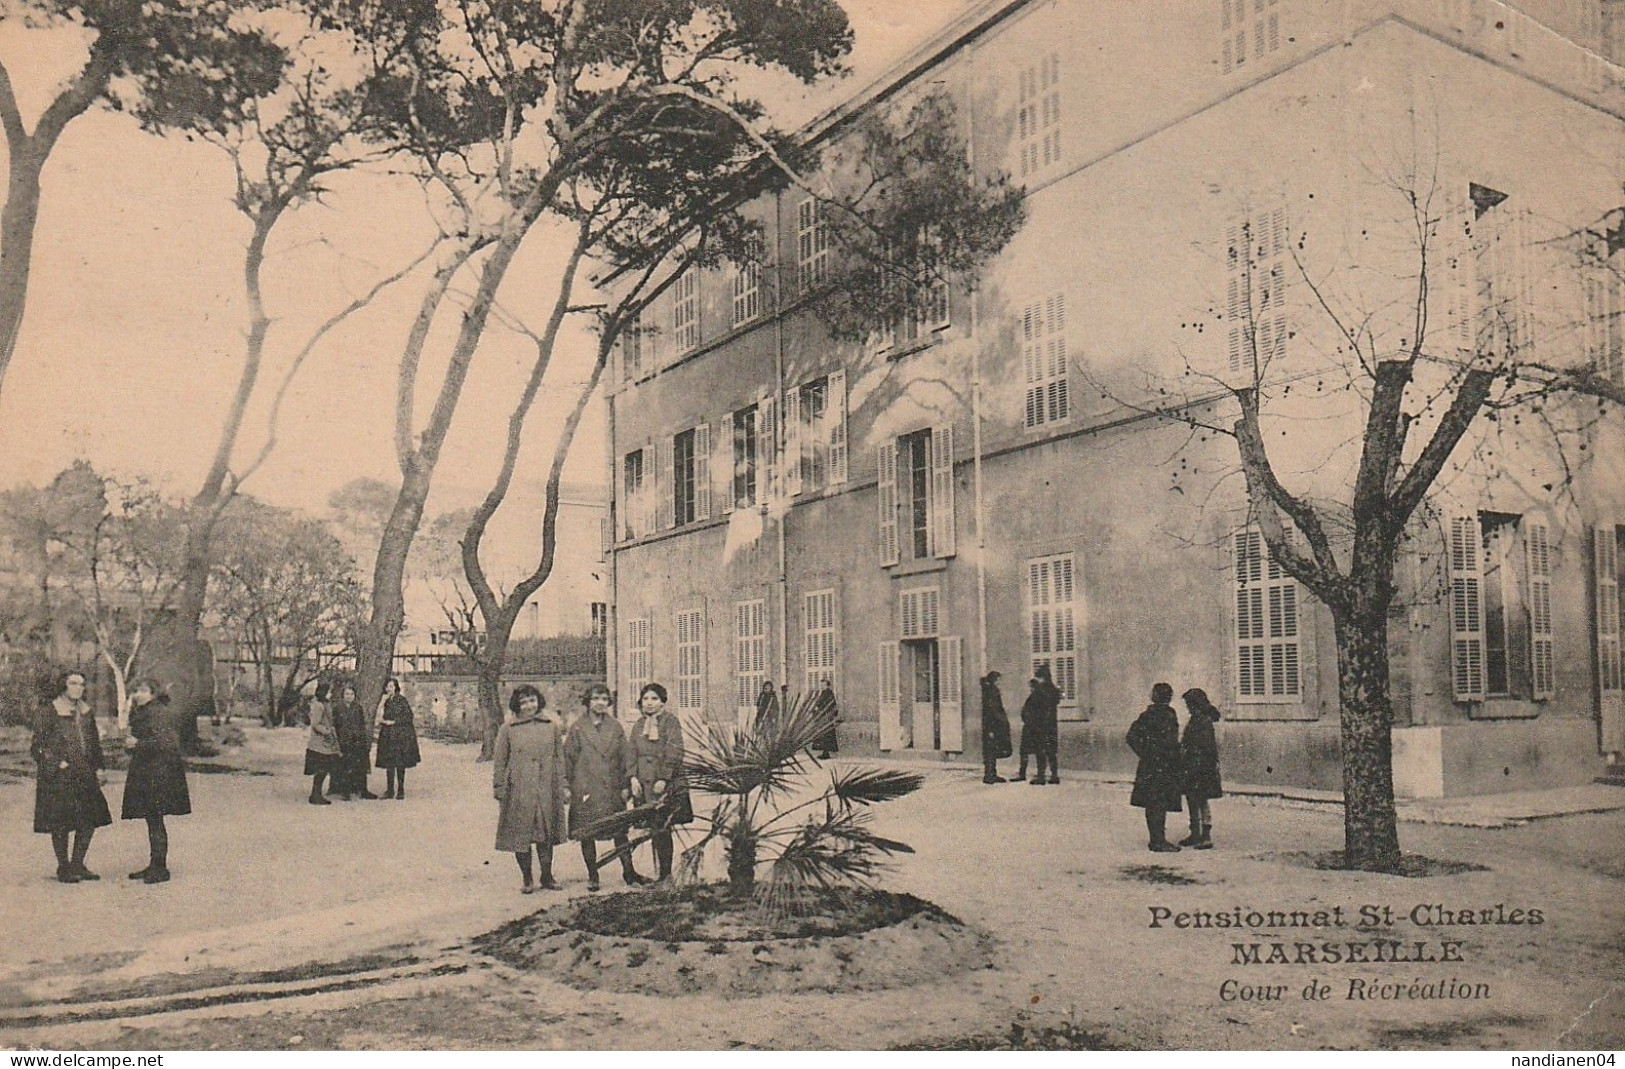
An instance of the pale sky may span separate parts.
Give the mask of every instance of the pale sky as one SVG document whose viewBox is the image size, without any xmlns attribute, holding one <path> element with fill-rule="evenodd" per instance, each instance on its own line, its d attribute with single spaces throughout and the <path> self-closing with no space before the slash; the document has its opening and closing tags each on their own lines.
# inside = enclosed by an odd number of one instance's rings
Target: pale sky
<svg viewBox="0 0 1625 1069">
<path fill-rule="evenodd" d="M 245 319 L 241 264 L 247 225 L 230 205 L 231 175 L 225 156 L 207 144 L 143 135 L 128 117 L 93 111 L 72 123 L 46 169 L 27 316 L 17 352 L 0 390 L 0 487 L 46 480 L 77 456 L 114 472 L 147 475 L 179 494 L 196 491 L 240 366 Z M 359 476 L 398 479 L 391 445 L 397 361 L 422 284 L 420 275 L 406 281 L 327 338 L 298 377 L 285 407 L 278 451 L 244 489 L 275 504 L 319 510 L 332 490 Z M 268 311 L 275 321 L 257 403 L 239 444 L 239 458 L 257 450 L 264 437 L 265 411 L 284 368 L 316 324 L 418 253 L 431 230 L 416 186 L 380 176 L 345 180 L 325 206 L 305 208 L 280 231 L 265 271 Z M 494 324 L 486 332 L 441 464 L 429 512 L 465 505 L 482 492 L 500 454 L 508 413 L 532 358 L 531 343 Z M 852 76 L 784 112 L 798 122 L 856 90 L 967 6 L 972 0 L 847 0 L 856 38 Z M 83 42 L 71 34 L 27 30 L 15 21 L 0 24 L 0 47 L 30 126 L 61 80 L 83 61 Z M 529 425 L 524 474 L 543 477 L 554 437 L 591 353 L 591 340 L 580 333 L 564 342 Z M 537 234 L 509 277 L 500 301 L 539 329 L 552 288 L 547 243 Z M 604 427 L 595 403 L 577 438 L 566 479 L 604 482 Z M 428 365 L 422 378 L 428 391 L 438 387 L 439 368 Z"/>
</svg>

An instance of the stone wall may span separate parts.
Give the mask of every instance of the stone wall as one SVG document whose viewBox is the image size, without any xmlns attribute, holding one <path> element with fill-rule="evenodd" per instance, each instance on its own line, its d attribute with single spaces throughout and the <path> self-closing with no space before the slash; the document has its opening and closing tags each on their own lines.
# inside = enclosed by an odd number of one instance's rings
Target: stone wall
<svg viewBox="0 0 1625 1069">
<path fill-rule="evenodd" d="M 406 675 L 399 677 L 404 695 L 412 705 L 415 722 L 422 728 L 431 728 L 444 736 L 476 742 L 481 736 L 478 702 L 477 680 L 474 676 Z M 527 683 L 538 688 L 545 696 L 548 709 L 558 711 L 568 719 L 573 718 L 581 708 L 580 698 L 590 684 L 603 681 L 597 676 L 569 676 L 549 677 L 518 675 L 504 678 L 502 690 L 504 702 L 513 688 Z"/>
</svg>

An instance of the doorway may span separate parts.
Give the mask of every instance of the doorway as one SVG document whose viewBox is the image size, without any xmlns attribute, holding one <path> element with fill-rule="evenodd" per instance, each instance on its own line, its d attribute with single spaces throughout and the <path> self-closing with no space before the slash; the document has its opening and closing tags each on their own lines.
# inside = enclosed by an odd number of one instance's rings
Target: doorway
<svg viewBox="0 0 1625 1069">
<path fill-rule="evenodd" d="M 903 744 L 906 748 L 932 750 L 940 749 L 941 729 L 940 657 L 937 639 L 906 640 L 901 643 L 903 662 L 902 726 Z"/>
</svg>

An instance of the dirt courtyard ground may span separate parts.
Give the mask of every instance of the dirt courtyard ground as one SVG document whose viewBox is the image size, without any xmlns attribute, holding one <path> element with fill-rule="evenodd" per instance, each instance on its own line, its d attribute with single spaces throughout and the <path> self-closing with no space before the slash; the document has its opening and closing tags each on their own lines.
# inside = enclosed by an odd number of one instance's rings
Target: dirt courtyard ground
<svg viewBox="0 0 1625 1069">
<path fill-rule="evenodd" d="M 1073 778 L 1057 787 L 984 786 L 970 770 L 930 769 L 921 792 L 878 810 L 876 831 L 914 845 L 886 886 L 927 899 L 994 938 L 994 966 L 905 990 L 767 996 L 741 1001 L 585 992 L 476 956 L 467 941 L 507 921 L 586 893 L 581 860 L 572 848 L 558 851 L 559 893 L 521 897 L 513 860 L 490 849 L 495 816 L 488 775 L 469 747 L 428 743 L 405 800 L 307 806 L 299 770 L 304 733 L 247 727 L 248 745 L 213 760 L 241 771 L 193 775 L 194 815 L 171 821 L 173 883 L 152 888 L 123 878 L 146 863 L 144 828 L 128 821 L 99 833 L 89 859 L 101 882 L 57 885 L 47 839 L 30 833 L 31 781 L 0 779 L 0 1046 L 61 1049 L 694 1048 L 832 1049 L 991 1045 L 1050 1029 L 1083 1044 L 1135 1048 L 1424 1048 L 1617 1049 L 1625 1045 L 1625 811 L 1579 814 L 1490 829 L 1407 823 L 1400 830 L 1406 851 L 1479 868 L 1422 879 L 1315 870 L 1303 857 L 1341 845 L 1341 810 L 1269 799 L 1227 798 L 1215 803 L 1215 850 L 1154 856 L 1124 787 Z M 1268 912 L 1324 913 L 1322 928 L 1268 927 Z M 121 786 L 115 773 L 107 791 L 116 811 Z"/>
</svg>

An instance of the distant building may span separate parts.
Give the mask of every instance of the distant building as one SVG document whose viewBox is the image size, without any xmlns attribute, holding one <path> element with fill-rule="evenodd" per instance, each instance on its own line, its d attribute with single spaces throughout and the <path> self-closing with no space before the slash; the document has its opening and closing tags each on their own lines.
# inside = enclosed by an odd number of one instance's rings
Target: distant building
<svg viewBox="0 0 1625 1069">
<path fill-rule="evenodd" d="M 1296 453 L 1276 456 L 1294 487 L 1348 501 L 1355 409 L 1331 383 L 1340 341 L 1294 263 L 1343 265 L 1324 285 L 1345 308 L 1417 272 L 1399 184 L 1406 161 L 1421 161 L 1442 225 L 1429 346 L 1443 355 L 1481 326 L 1491 304 L 1518 308 L 1539 352 L 1591 352 L 1620 381 L 1620 275 L 1567 270 L 1558 239 L 1620 204 L 1625 165 L 1624 20 L 1611 2 L 1451 0 L 1148 0 L 1134 5 L 998 0 L 968 12 L 817 126 L 838 150 L 846 118 L 945 88 L 959 103 L 973 162 L 1005 169 L 1026 187 L 1030 221 L 974 293 L 944 292 L 869 346 L 831 342 L 805 304 L 830 255 L 816 201 L 792 190 L 754 206 L 768 229 L 773 267 L 696 273 L 675 284 L 624 343 L 609 400 L 614 486 L 612 676 L 623 695 L 658 678 L 686 717 L 748 719 L 763 679 L 806 693 L 831 676 L 843 707 L 842 750 L 935 758 L 978 753 L 976 678 L 999 668 L 1013 714 L 1035 666 L 1048 664 L 1063 691 L 1061 761 L 1070 768 L 1132 769 L 1122 735 L 1156 680 L 1206 688 L 1224 709 L 1225 774 L 1238 782 L 1341 786 L 1336 658 L 1330 615 L 1272 561 L 1248 518 L 1233 442 L 1173 425 L 1122 401 L 1153 379 L 1225 383 L 1241 370 L 1242 305 L 1250 306 L 1278 386 L 1294 385 Z M 1431 796 L 1587 782 L 1625 750 L 1618 663 L 1625 529 L 1625 441 L 1617 415 L 1578 433 L 1591 457 L 1565 477 L 1534 425 L 1485 424 L 1460 449 L 1421 513 L 1400 565 L 1401 603 L 1389 623 L 1399 792 Z"/>
</svg>

